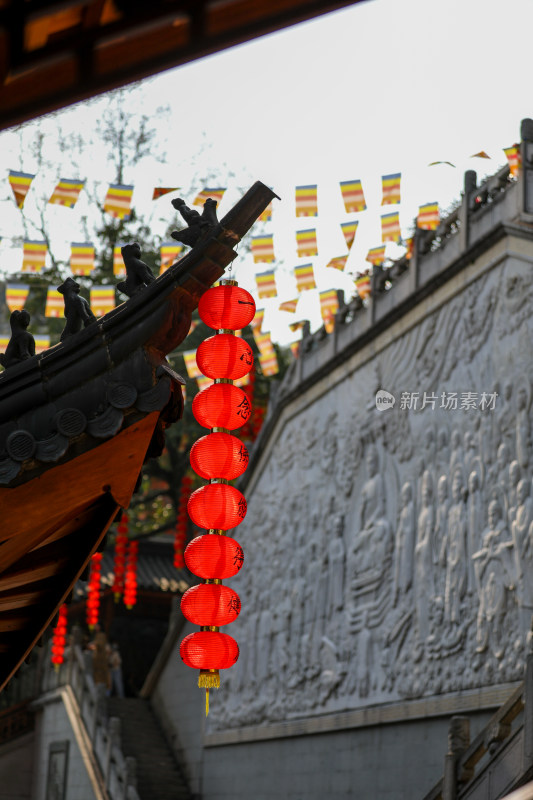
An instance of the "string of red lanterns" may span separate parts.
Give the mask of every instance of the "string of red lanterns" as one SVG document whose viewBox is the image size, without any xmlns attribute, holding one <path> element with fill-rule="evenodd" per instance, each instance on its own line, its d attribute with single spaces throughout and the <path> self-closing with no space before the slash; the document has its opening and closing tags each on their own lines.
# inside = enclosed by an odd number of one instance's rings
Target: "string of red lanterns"
<svg viewBox="0 0 533 800">
<path fill-rule="evenodd" d="M 234 621 L 240 612 L 241 602 L 237 592 L 222 584 L 222 580 L 237 574 L 244 561 L 243 550 L 236 540 L 226 535 L 227 531 L 239 525 L 246 515 L 247 505 L 243 494 L 229 483 L 244 472 L 248 464 L 248 450 L 242 442 L 229 432 L 247 424 L 251 414 L 251 403 L 246 393 L 232 382 L 249 373 L 253 366 L 253 354 L 249 345 L 234 333 L 250 324 L 255 314 L 255 303 L 249 292 L 229 280 L 209 290 L 202 296 L 198 308 L 200 317 L 205 324 L 216 330 L 215 335 L 203 341 L 197 352 L 197 364 L 202 373 L 214 380 L 214 384 L 198 393 L 193 400 L 192 409 L 196 420 L 211 431 L 192 446 L 190 456 L 191 467 L 201 477 L 210 482 L 190 494 L 187 509 L 193 523 L 209 531 L 191 540 L 183 555 L 188 569 L 204 581 L 184 592 L 181 602 L 181 609 L 186 619 L 202 629 L 188 635 L 181 642 L 180 655 L 186 665 L 200 670 L 198 685 L 206 690 L 206 715 L 209 708 L 209 689 L 220 687 L 219 670 L 231 667 L 238 659 L 239 649 L 236 641 L 227 634 L 220 632 L 219 628 Z"/>
<path fill-rule="evenodd" d="M 139 544 L 138 540 L 129 540 L 126 562 L 126 566 L 124 588 L 124 603 L 127 609 L 131 610 L 136 603 L 137 599 L 137 571 L 138 549 Z"/>
<path fill-rule="evenodd" d="M 103 553 L 97 552 L 91 557 L 90 564 L 90 568 L 88 584 L 88 593 L 86 605 L 86 619 L 89 629 L 92 630 L 98 623 L 100 603 L 100 595 L 102 560 Z"/>
<path fill-rule="evenodd" d="M 59 671 L 61 663 L 64 663 L 64 652 L 66 643 L 67 627 L 67 619 L 68 609 L 66 604 L 62 604 L 59 609 L 57 624 L 53 630 L 51 652 L 51 661 L 56 671 Z"/>
</svg>

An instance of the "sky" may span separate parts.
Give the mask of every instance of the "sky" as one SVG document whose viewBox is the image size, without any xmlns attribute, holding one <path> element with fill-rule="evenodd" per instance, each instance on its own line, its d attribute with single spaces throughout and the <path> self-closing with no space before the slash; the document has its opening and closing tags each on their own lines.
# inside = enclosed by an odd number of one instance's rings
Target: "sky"
<svg viewBox="0 0 533 800">
<path fill-rule="evenodd" d="M 292 269 L 313 260 L 318 289 L 343 288 L 349 296 L 353 293 L 353 274 L 365 269 L 367 249 L 381 244 L 381 214 L 399 210 L 403 236 L 409 236 L 420 204 L 437 201 L 443 210 L 460 197 L 465 169 L 475 169 L 481 178 L 507 163 L 503 149 L 519 140 L 521 119 L 533 115 L 533 98 L 529 93 L 529 31 L 533 17 L 532 0 L 447 0 L 369 0 L 166 72 L 137 85 L 130 98 L 158 124 L 158 106 L 169 103 L 172 115 L 158 126 L 169 155 L 166 165 L 148 165 L 130 181 L 135 185 L 134 205 L 144 209 L 153 185 L 188 186 L 195 175 L 215 173 L 228 189 L 219 209 L 221 217 L 253 181 L 262 180 L 282 198 L 275 202 L 272 222 L 256 226 L 252 234 L 273 233 L 279 299 L 262 301 L 266 307 L 264 330 L 271 328 L 275 339 L 285 344 L 295 338 L 287 324 L 295 319 L 310 318 L 314 328 L 320 324 L 317 291 L 302 294 L 295 317 L 276 310 L 280 302 L 297 297 Z M 296 218 L 294 206 L 294 186 L 318 184 L 318 218 Z M 361 179 L 368 209 L 358 214 L 345 214 L 338 182 Z M 347 254 L 339 223 L 359 219 L 358 230 L 344 274 L 325 266 L 331 257 Z M 243 249 L 234 266 L 234 277 L 255 294 L 255 274 L 270 267 L 256 264 Z M 319 255 L 313 259 L 297 259 L 294 232 L 311 227 L 317 228 Z M 398 206 L 381 206 L 381 175 L 402 173 L 402 203 Z M 64 126 L 86 126 L 99 111 L 98 104 L 73 106 L 62 114 Z M 3 193 L 0 235 L 21 231 L 18 213 L 8 192 Z M 17 147 L 12 131 L 0 135 L 0 172 L 20 168 L 12 163 Z M 78 240 L 73 213 L 65 209 L 58 227 L 69 242 Z M 0 249 L 3 270 L 10 271 L 14 256 L 5 243 Z M 397 258 L 405 249 L 388 244 L 387 255 Z M 427 166 L 437 160 L 450 161 L 457 166 Z M 492 160 L 470 157 L 483 149 Z M 30 125 L 47 125 L 45 118 Z"/>
</svg>

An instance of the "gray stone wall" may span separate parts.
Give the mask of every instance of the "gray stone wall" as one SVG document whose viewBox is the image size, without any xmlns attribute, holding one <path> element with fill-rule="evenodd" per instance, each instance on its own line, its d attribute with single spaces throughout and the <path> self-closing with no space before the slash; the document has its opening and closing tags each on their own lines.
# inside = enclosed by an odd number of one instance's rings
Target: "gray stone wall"
<svg viewBox="0 0 533 800">
<path fill-rule="evenodd" d="M 33 772 L 34 734 L 29 733 L 0 746 L 0 800 L 31 800 L 31 791 Z"/>
<path fill-rule="evenodd" d="M 208 798 L 356 796 L 381 799 L 422 797 L 442 774 L 449 718 L 455 713 L 473 715 L 472 736 L 524 676 L 527 638 L 533 612 L 533 440 L 532 435 L 533 347 L 533 242 L 516 220 L 503 232 L 502 225 L 507 199 L 515 215 L 518 185 L 476 216 L 476 225 L 487 219 L 498 236 L 487 230 L 468 258 L 456 248 L 457 267 L 445 257 L 455 238 L 417 266 L 435 266 L 431 287 L 398 313 L 357 339 L 362 316 L 340 329 L 293 368 L 277 394 L 280 401 L 253 456 L 242 486 L 248 502 L 248 516 L 232 534 L 244 547 L 244 568 L 229 584 L 241 595 L 241 617 L 225 631 L 236 638 L 242 651 L 236 666 L 221 673 L 222 687 L 213 697 L 201 748 L 194 753 L 195 786 Z M 176 662 L 168 663 L 157 689 L 184 698 L 195 690 L 196 676 Z M 175 725 L 180 738 L 192 730 L 195 749 L 202 729 L 188 716 L 195 712 L 191 703 L 176 706 Z M 400 289 L 411 276 L 406 272 L 397 284 Z M 387 307 L 394 308 L 393 285 Z"/>
</svg>

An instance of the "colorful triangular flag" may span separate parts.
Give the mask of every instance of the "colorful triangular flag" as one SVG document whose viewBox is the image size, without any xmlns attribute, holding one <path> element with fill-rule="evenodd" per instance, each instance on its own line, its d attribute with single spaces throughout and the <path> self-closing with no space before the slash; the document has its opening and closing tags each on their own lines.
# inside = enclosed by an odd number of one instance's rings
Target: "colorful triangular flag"
<svg viewBox="0 0 533 800">
<path fill-rule="evenodd" d="M 89 276 L 94 269 L 95 255 L 95 246 L 91 243 L 71 243 L 71 250 L 70 265 L 72 273 L 75 275 Z"/>
<path fill-rule="evenodd" d="M 385 259 L 385 245 L 374 247 L 375 248 L 370 248 L 368 252 L 365 260 L 369 262 L 374 265 L 378 265 L 382 264 Z"/>
<path fill-rule="evenodd" d="M 15 200 L 18 208 L 22 209 L 24 202 L 32 181 L 35 175 L 18 171 L 9 170 L 9 174 L 8 179 L 14 194 Z"/>
<path fill-rule="evenodd" d="M 346 213 L 350 213 L 362 211 L 367 208 L 360 179 L 340 182 L 340 187 L 345 207 Z"/>
<path fill-rule="evenodd" d="M 53 193 L 48 202 L 50 204 L 62 205 L 72 209 L 76 204 L 80 193 L 86 182 L 78 180 L 61 178 L 60 179 L 53 192 Z"/>
<path fill-rule="evenodd" d="M 438 227 L 440 220 L 440 216 L 438 202 L 430 203 L 419 206 L 419 210 L 417 220 L 417 227 L 424 230 L 434 230 Z"/>
<path fill-rule="evenodd" d="M 382 205 L 393 204 L 399 204 L 401 201 L 401 173 L 393 173 L 395 174 L 383 175 L 382 178 Z"/>
<path fill-rule="evenodd" d="M 169 193 L 179 191 L 179 187 L 155 187 L 153 191 L 152 200 L 156 200 L 162 196 Z"/>
<path fill-rule="evenodd" d="M 18 283 L 7 283 L 6 286 L 5 295 L 6 303 L 10 311 L 20 310 L 24 307 L 29 291 L 29 285 Z"/>
<path fill-rule="evenodd" d="M 128 219 L 131 212 L 131 202 L 134 188 L 132 185 L 110 184 L 105 198 L 103 207 L 105 211 L 115 218 Z"/>
<path fill-rule="evenodd" d="M 399 218 L 399 212 L 394 212 L 394 213 L 383 215 L 381 217 L 382 239 L 382 243 L 391 242 L 395 242 L 397 243 L 401 241 L 401 234 Z"/>
<path fill-rule="evenodd" d="M 296 186 L 295 193 L 295 209 L 297 217 L 317 216 L 317 185 L 304 185 L 302 186 Z"/>
<path fill-rule="evenodd" d="M 277 297 L 277 290 L 274 273 L 273 271 L 269 271 L 255 275 L 259 298 Z"/>
<path fill-rule="evenodd" d="M 297 253 L 298 257 L 302 258 L 316 256 L 318 253 L 316 229 L 311 229 L 296 231 Z"/>
<path fill-rule="evenodd" d="M 23 243 L 23 255 L 22 272 L 41 272 L 45 266 L 48 249 L 46 241 L 34 240 L 25 240 Z"/>
<path fill-rule="evenodd" d="M 354 220 L 349 222 L 343 223 L 342 222 L 340 226 L 346 242 L 348 249 L 351 248 L 354 241 L 357 230 L 358 225 L 358 221 Z"/>
<path fill-rule="evenodd" d="M 273 241 L 273 236 L 269 234 L 267 235 L 253 236 L 251 242 L 251 249 L 254 263 L 269 263 L 275 260 Z"/>
<path fill-rule="evenodd" d="M 200 191 L 195 198 L 192 204 L 198 206 L 203 206 L 207 199 L 211 199 L 215 200 L 219 205 L 226 191 L 226 188 L 222 188 L 206 188 Z"/>
<path fill-rule="evenodd" d="M 294 268 L 294 273 L 296 280 L 297 288 L 298 292 L 309 290 L 316 288 L 316 285 L 314 276 L 313 265 L 309 263 Z"/>
<path fill-rule="evenodd" d="M 90 307 L 95 316 L 99 317 L 114 309 L 116 305 L 115 296 L 115 287 L 102 285 L 98 286 L 93 286 L 90 291 Z"/>
<path fill-rule="evenodd" d="M 48 286 L 45 310 L 45 317 L 62 318 L 64 315 L 64 296 L 54 288 Z"/>
</svg>

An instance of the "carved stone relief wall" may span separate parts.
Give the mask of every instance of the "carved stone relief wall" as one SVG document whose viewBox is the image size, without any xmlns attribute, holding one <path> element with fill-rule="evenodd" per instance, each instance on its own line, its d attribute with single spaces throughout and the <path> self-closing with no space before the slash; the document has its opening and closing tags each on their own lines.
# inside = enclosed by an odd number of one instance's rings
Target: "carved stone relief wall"
<svg viewBox="0 0 533 800">
<path fill-rule="evenodd" d="M 248 515 L 234 534 L 245 550 L 245 569 L 230 583 L 242 597 L 242 613 L 229 630 L 242 647 L 238 665 L 222 674 L 223 685 L 208 719 L 212 730 L 326 713 L 521 680 L 525 664 L 525 644 L 533 613 L 533 459 L 531 394 L 533 385 L 533 275 L 511 261 L 486 274 L 298 414 L 289 417 L 271 449 L 269 460 L 247 490 Z M 377 390 L 391 393 L 395 406 L 378 407 Z"/>
</svg>

